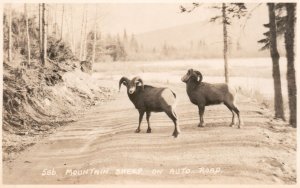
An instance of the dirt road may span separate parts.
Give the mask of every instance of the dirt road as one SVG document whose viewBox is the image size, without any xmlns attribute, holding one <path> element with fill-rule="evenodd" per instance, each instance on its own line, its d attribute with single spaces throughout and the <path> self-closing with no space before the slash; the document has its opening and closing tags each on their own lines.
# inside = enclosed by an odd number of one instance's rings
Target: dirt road
<svg viewBox="0 0 300 188">
<path fill-rule="evenodd" d="M 229 127 L 231 114 L 224 105 L 208 107 L 205 113 L 206 128 L 198 128 L 198 116 L 197 107 L 190 103 L 185 92 L 185 86 L 172 86 L 179 98 L 178 108 L 179 124 L 182 132 L 177 139 L 172 138 L 173 125 L 170 119 L 163 113 L 156 113 L 151 116 L 152 128 L 152 134 L 146 133 L 146 120 L 143 121 L 141 133 L 134 133 L 137 126 L 138 114 L 129 100 L 124 89 L 118 95 L 116 100 L 93 108 L 79 121 L 59 128 L 56 132 L 21 154 L 15 161 L 4 161 L 3 182 L 7 184 L 115 184 L 132 183 L 161 184 L 180 183 L 184 184 L 205 183 L 284 183 L 291 184 L 296 182 L 296 130 L 285 126 L 279 122 L 271 121 L 267 111 L 258 106 L 254 101 L 239 95 L 238 104 L 241 110 L 245 125 L 240 129 Z"/>
</svg>

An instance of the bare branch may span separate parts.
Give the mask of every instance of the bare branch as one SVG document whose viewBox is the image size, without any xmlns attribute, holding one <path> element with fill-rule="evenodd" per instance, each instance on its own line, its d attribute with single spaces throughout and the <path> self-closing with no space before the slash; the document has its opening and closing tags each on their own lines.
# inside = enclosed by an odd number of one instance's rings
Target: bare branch
<svg viewBox="0 0 300 188">
<path fill-rule="evenodd" d="M 184 7 L 183 7 L 181 4 L 179 8 L 180 8 L 181 13 L 185 12 L 189 13 L 195 10 L 196 8 L 201 6 L 203 4 L 198 3 L 194 3 L 196 2 L 192 3 L 192 8 L 188 9 Z"/>
</svg>

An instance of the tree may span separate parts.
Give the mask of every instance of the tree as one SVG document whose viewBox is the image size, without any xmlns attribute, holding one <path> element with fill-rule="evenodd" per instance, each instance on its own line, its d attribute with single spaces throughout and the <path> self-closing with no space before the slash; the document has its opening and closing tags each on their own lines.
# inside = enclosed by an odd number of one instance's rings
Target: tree
<svg viewBox="0 0 300 188">
<path fill-rule="evenodd" d="M 138 52 L 139 48 L 139 46 L 134 34 L 131 35 L 130 46 L 130 50 L 135 51 L 133 52 Z"/>
<path fill-rule="evenodd" d="M 54 18 L 55 21 L 54 22 L 54 29 L 55 37 L 57 37 L 57 29 L 58 31 L 57 26 L 57 4 L 55 4 L 55 9 L 54 13 L 55 11 Z"/>
<path fill-rule="evenodd" d="M 244 16 L 246 15 L 247 8 L 246 7 L 244 3 L 231 3 L 227 4 L 223 3 L 221 7 L 217 6 L 213 6 L 212 8 L 219 9 L 221 9 L 222 14 L 211 18 L 211 22 L 215 22 L 217 20 L 222 19 L 223 31 L 223 45 L 224 43 L 223 50 L 224 66 L 224 70 L 225 82 L 229 84 L 229 79 L 228 60 L 228 38 L 227 25 L 230 25 L 233 18 L 237 18 L 239 19 Z M 188 12 L 188 13 L 192 11 L 196 8 L 200 6 L 200 4 L 198 3 L 192 3 L 193 7 L 189 10 L 182 6 L 180 6 L 181 12 Z"/>
<path fill-rule="evenodd" d="M 46 61 L 47 55 L 47 41 L 46 24 L 46 7 L 45 3 L 42 3 L 42 52 L 41 57 L 42 63 L 44 66 Z"/>
<path fill-rule="evenodd" d="M 232 3 L 228 4 L 222 3 L 222 8 L 221 6 L 222 12 L 222 16 L 218 15 L 210 19 L 213 22 L 221 18 L 222 18 L 223 32 L 223 48 L 224 68 L 224 72 L 225 82 L 228 83 L 229 83 L 229 79 L 228 56 L 228 35 L 227 26 L 231 24 L 233 18 L 237 18 L 239 19 L 245 15 L 247 8 L 246 8 L 244 3 Z M 212 7 L 215 8 L 219 9 L 219 7 L 217 6 Z"/>
<path fill-rule="evenodd" d="M 272 60 L 272 66 L 274 86 L 274 98 L 275 118 L 279 118 L 283 120 L 285 120 L 283 106 L 282 92 L 281 85 L 281 80 L 279 62 L 279 54 L 277 48 L 277 35 L 275 11 L 275 4 L 273 3 L 268 3 L 267 6 L 268 6 L 269 16 L 269 24 L 265 25 L 265 26 L 269 27 L 270 31 L 269 32 L 270 46 L 269 44 L 270 53 Z"/>
<path fill-rule="evenodd" d="M 73 14 L 73 9 L 71 4 L 71 11 L 70 9 L 71 17 L 71 28 L 72 40 L 71 45 L 72 43 L 72 51 L 74 55 L 76 52 L 76 43 L 74 35 L 74 29 Z"/>
<path fill-rule="evenodd" d="M 126 29 L 124 29 L 123 34 L 123 42 L 126 43 L 127 43 L 128 39 Z"/>
<path fill-rule="evenodd" d="M 12 60 L 12 13 L 11 6 L 9 6 L 8 11 L 8 28 L 9 26 L 8 35 L 8 60 L 11 64 Z"/>
<path fill-rule="evenodd" d="M 42 55 L 42 7 L 41 9 L 42 5 L 40 3 L 38 4 L 39 8 L 39 44 L 40 58 Z"/>
<path fill-rule="evenodd" d="M 295 70 L 294 64 L 295 56 L 294 48 L 295 32 L 295 22 L 296 18 L 295 17 L 296 3 L 286 3 L 285 5 L 287 13 L 286 20 L 286 28 L 284 36 L 285 40 L 285 44 L 287 61 L 287 78 L 288 92 L 289 104 L 290 114 L 289 121 L 290 125 L 291 125 L 296 128 L 297 126 L 297 99 Z"/>
<path fill-rule="evenodd" d="M 227 28 L 227 24 L 228 24 L 227 20 L 226 11 L 226 7 L 225 3 L 222 3 L 222 18 L 223 22 L 222 20 L 223 30 L 223 45 L 224 43 L 223 51 L 224 65 L 224 69 L 225 83 L 227 83 L 229 82 L 228 67 L 228 43 Z"/>
<path fill-rule="evenodd" d="M 83 52 L 83 48 L 84 34 L 84 24 L 85 12 L 86 6 L 85 4 L 85 8 L 82 15 L 82 19 L 81 30 L 80 45 L 80 52 L 79 59 L 82 60 Z"/>
<path fill-rule="evenodd" d="M 94 29 L 94 34 L 93 47 L 92 62 L 93 63 L 95 63 L 95 58 L 96 48 L 97 34 L 97 18 L 98 20 L 97 15 L 97 5 L 96 8 L 95 18 Z"/>
<path fill-rule="evenodd" d="M 88 27 L 88 21 L 87 17 L 88 13 L 86 8 L 85 15 L 85 21 L 84 32 L 85 30 L 83 38 L 84 41 L 83 44 L 83 59 L 86 60 L 87 54 L 87 44 L 88 30 L 87 25 Z"/>
<path fill-rule="evenodd" d="M 24 12 L 26 23 L 26 27 L 27 43 L 27 50 L 28 54 L 27 52 L 28 56 L 27 54 L 28 61 L 28 65 L 30 65 L 31 54 L 30 45 L 30 38 L 29 33 L 28 18 L 27 9 L 27 5 L 28 4 L 24 3 Z"/>
</svg>

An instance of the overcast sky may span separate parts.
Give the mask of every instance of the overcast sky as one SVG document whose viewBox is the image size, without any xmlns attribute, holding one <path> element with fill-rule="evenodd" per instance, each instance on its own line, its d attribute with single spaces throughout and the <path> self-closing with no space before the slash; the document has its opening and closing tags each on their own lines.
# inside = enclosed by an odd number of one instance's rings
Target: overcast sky
<svg viewBox="0 0 300 188">
<path fill-rule="evenodd" d="M 102 3 L 98 4 L 71 4 L 65 4 L 65 12 L 64 29 L 66 33 L 71 21 L 71 8 L 73 13 L 73 27 L 76 33 L 79 37 L 81 27 L 83 11 L 86 6 L 88 13 L 88 27 L 92 29 L 95 22 L 96 12 L 97 9 L 99 30 L 104 33 L 109 32 L 113 34 L 119 33 L 122 34 L 124 29 L 126 29 L 128 33 L 134 33 L 136 34 L 168 27 L 206 20 L 215 15 L 220 13 L 221 11 L 209 8 L 212 4 L 205 4 L 191 13 L 180 13 L 179 6 L 182 4 L 170 3 L 122 3 Z M 50 14 L 54 20 L 55 13 L 59 26 L 61 22 L 62 4 L 50 4 Z M 261 19 L 267 19 L 267 14 L 265 4 L 256 10 L 256 14 L 261 14 Z M 29 8 L 30 14 L 37 14 L 37 4 L 31 4 Z M 23 11 L 23 4 L 18 4 L 13 6 L 16 10 Z M 257 5 L 255 4 L 250 4 L 249 9 L 250 10 Z M 191 7 L 191 4 L 184 4 L 185 7 Z"/>
<path fill-rule="evenodd" d="M 104 6 L 103 9 L 107 14 L 103 16 L 104 28 L 111 32 L 122 31 L 125 27 L 131 32 L 140 33 L 169 27 L 188 23 L 192 23 L 198 21 L 207 19 L 210 14 L 208 9 L 200 9 L 190 13 L 181 13 L 179 8 L 180 4 L 150 4 L 109 4 Z"/>
</svg>

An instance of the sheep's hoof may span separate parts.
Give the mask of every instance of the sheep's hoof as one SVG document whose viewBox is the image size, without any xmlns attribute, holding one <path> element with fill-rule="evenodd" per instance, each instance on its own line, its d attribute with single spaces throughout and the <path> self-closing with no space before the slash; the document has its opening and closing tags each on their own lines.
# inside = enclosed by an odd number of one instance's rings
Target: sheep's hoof
<svg viewBox="0 0 300 188">
<path fill-rule="evenodd" d="M 199 123 L 198 126 L 199 127 L 204 127 L 204 124 Z"/>
<path fill-rule="evenodd" d="M 151 133 L 151 129 L 149 129 L 151 128 L 147 129 L 147 133 Z"/>
<path fill-rule="evenodd" d="M 240 129 L 242 125 L 243 127 L 244 123 L 242 122 L 238 124 L 238 128 Z"/>
<path fill-rule="evenodd" d="M 172 135 L 174 138 L 177 138 L 179 134 L 179 132 L 178 131 L 174 131 Z"/>
<path fill-rule="evenodd" d="M 139 133 L 140 131 L 140 129 L 136 129 L 135 132 L 135 133 Z"/>
<path fill-rule="evenodd" d="M 235 126 L 234 125 L 234 123 L 232 123 L 228 126 L 231 127 Z"/>
</svg>

